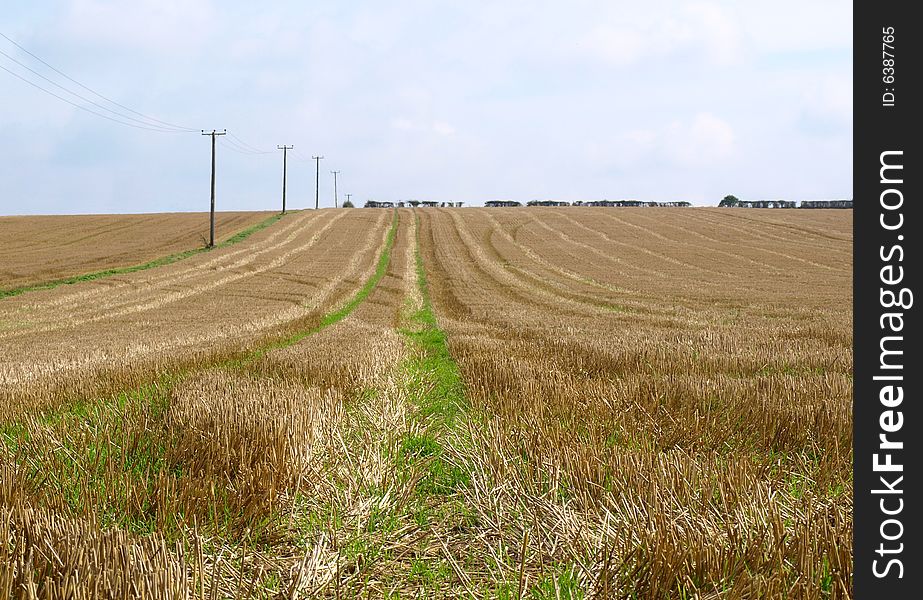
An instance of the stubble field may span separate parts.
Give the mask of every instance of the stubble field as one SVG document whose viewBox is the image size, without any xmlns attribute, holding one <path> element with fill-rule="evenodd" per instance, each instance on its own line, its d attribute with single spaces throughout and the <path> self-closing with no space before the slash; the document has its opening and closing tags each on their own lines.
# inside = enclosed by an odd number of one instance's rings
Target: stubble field
<svg viewBox="0 0 923 600">
<path fill-rule="evenodd" d="M 0 444 L 0 597 L 223 597 L 732 598 L 743 597 L 838 598 L 850 596 L 852 434 L 851 211 L 696 209 L 525 209 L 321 210 L 291 214 L 240 242 L 163 266 L 0 299 Z"/>
<path fill-rule="evenodd" d="M 208 242 L 209 228 L 209 213 L 159 213 L 161 214 L 44 216 L 0 216 L 0 294 L 41 283 L 79 276 L 99 271 L 137 266 L 172 254 L 187 252 Z M 239 233 L 257 225 L 273 216 L 272 212 L 217 212 L 216 217 L 216 243 L 220 243 Z"/>
</svg>

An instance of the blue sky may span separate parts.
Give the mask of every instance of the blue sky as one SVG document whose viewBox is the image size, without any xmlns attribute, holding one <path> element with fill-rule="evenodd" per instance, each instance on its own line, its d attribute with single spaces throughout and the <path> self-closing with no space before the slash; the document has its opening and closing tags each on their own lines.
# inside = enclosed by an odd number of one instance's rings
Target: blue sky
<svg viewBox="0 0 923 600">
<path fill-rule="evenodd" d="M 208 0 L 55 0 L 39 3 L 7 3 L 0 18 L 0 31 L 81 83 L 143 114 L 196 129 L 225 128 L 266 154 L 240 154 L 218 145 L 218 208 L 227 210 L 274 209 L 280 205 L 281 143 L 296 145 L 289 161 L 288 204 L 293 208 L 314 206 L 314 169 L 311 154 L 321 154 L 321 206 L 333 205 L 332 169 L 341 169 L 339 191 L 358 200 L 432 199 L 480 204 L 489 199 L 603 199 L 687 200 L 697 204 L 716 204 L 726 193 L 745 198 L 827 199 L 852 198 L 852 3 L 842 1 L 652 2 L 508 0 L 504 2 L 390 1 L 247 2 Z M 67 105 L 0 70 L 0 214 L 96 213 L 208 210 L 210 141 L 197 133 L 149 132 L 115 124 Z M 0 50 L 52 79 L 79 90 L 0 37 Z M 54 88 L 0 54 L 0 64 L 50 89 Z"/>
</svg>

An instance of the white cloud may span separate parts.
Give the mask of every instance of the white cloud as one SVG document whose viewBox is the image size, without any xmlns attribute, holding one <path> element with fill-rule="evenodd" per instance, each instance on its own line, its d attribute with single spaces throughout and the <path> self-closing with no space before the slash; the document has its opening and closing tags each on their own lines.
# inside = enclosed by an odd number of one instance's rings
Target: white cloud
<svg viewBox="0 0 923 600">
<path fill-rule="evenodd" d="M 438 134 L 442 136 L 450 136 L 456 133 L 456 129 L 452 125 L 446 122 L 442 121 L 435 121 L 432 125 L 433 131 Z"/>
<path fill-rule="evenodd" d="M 437 120 L 430 122 L 422 121 L 418 121 L 405 117 L 397 117 L 391 119 L 390 124 L 392 128 L 401 131 L 423 133 L 434 133 L 443 137 L 455 135 L 456 131 L 455 127 L 445 121 Z"/>
<path fill-rule="evenodd" d="M 478 203 L 488 197 L 585 199 L 594 197 L 717 198 L 731 192 L 758 197 L 849 197 L 851 193 L 851 6 L 839 0 L 789 1 L 678 0 L 643 4 L 606 0 L 470 2 L 407 0 L 303 3 L 295 0 L 258 4 L 236 0 L 65 0 L 57 3 L 10 3 L 3 29 L 27 47 L 86 84 L 147 114 L 192 127 L 225 127 L 261 149 L 292 142 L 303 155 L 324 155 L 328 168 L 343 170 L 341 183 L 359 198 L 429 197 Z M 208 145 L 199 135 L 173 136 L 129 129 L 78 111 L 0 72 L 0 130 L 6 142 L 0 153 L 9 168 L 0 171 L 0 213 L 27 210 L 32 197 L 43 206 L 79 211 L 132 198 L 131 211 L 201 206 L 207 199 Z M 257 157 L 220 153 L 220 206 L 229 209 L 263 208 L 277 193 L 279 162 L 274 154 Z M 303 191 L 313 199 L 313 165 L 296 163 L 288 175 L 293 200 Z M 48 185 L 35 190 L 36 173 L 53 173 Z M 332 182 L 321 178 L 321 197 L 332 198 Z M 137 178 L 106 186 L 124 171 Z"/>
<path fill-rule="evenodd" d="M 814 80 L 805 89 L 803 93 L 802 108 L 798 118 L 799 126 L 805 131 L 813 134 L 828 135 L 840 135 L 851 130 L 851 124 L 853 112 L 853 101 L 852 80 L 847 77 L 823 76 Z"/>
<path fill-rule="evenodd" d="M 679 164 L 685 166 L 708 166 L 720 163 L 733 153 L 736 138 L 733 128 L 725 121 L 709 113 L 701 113 L 696 115 L 690 124 L 675 123 L 670 126 L 662 137 L 661 142 L 666 153 Z"/>
<path fill-rule="evenodd" d="M 647 11 L 632 19 L 620 11 L 604 15 L 600 23 L 592 25 L 581 41 L 582 55 L 601 60 L 620 67 L 642 63 L 655 59 L 660 60 L 666 57 L 700 54 L 708 63 L 715 65 L 728 65 L 740 62 L 742 49 L 739 21 L 719 4 L 712 2 L 696 2 L 676 8 Z"/>
<path fill-rule="evenodd" d="M 719 5 L 715 3 L 698 2 L 685 7 L 684 12 L 687 18 L 685 22 L 680 25 L 680 29 L 686 29 L 680 39 L 695 44 L 700 44 L 705 50 L 707 56 L 714 64 L 733 64 L 740 61 L 741 46 L 740 23 Z"/>
<path fill-rule="evenodd" d="M 591 55 L 618 66 L 623 66 L 632 64 L 639 60 L 650 48 L 643 34 L 632 29 L 615 27 L 610 25 L 597 25 L 586 36 L 584 43 L 587 50 Z"/>
<path fill-rule="evenodd" d="M 63 21 L 63 28 L 70 38 L 80 40 L 85 43 L 116 49 L 135 48 L 172 55 L 181 54 L 204 44 L 209 38 L 215 24 L 216 13 L 209 0 L 133 0 L 129 3 L 113 0 L 71 0 L 67 16 Z"/>
<path fill-rule="evenodd" d="M 660 164 L 666 163 L 680 169 L 711 167 L 721 164 L 734 153 L 737 136 L 729 123 L 711 113 L 700 113 L 684 120 L 677 120 L 653 129 L 632 129 L 618 136 L 614 144 L 591 144 L 589 151 L 591 160 L 612 164 L 622 168 L 631 169 L 652 162 Z"/>
<path fill-rule="evenodd" d="M 398 117 L 391 120 L 391 126 L 395 129 L 403 131 L 411 131 L 416 129 L 416 127 L 412 120 L 405 117 Z"/>
</svg>

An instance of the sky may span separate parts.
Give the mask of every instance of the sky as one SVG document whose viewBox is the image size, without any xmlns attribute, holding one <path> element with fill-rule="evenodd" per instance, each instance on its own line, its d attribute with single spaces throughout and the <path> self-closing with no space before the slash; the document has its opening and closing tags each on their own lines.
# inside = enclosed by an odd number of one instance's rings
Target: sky
<svg viewBox="0 0 923 600">
<path fill-rule="evenodd" d="M 481 204 L 488 199 L 561 200 L 635 199 L 713 205 L 728 193 L 743 199 L 852 199 L 852 2 L 823 0 L 673 1 L 634 2 L 582 0 L 445 1 L 441 0 L 243 2 L 226 0 L 51 0 L 5 3 L 0 19 L 0 32 L 76 81 L 134 111 L 193 131 L 150 131 L 115 123 L 65 103 L 0 69 L 0 214 L 126 213 L 209 210 L 210 140 L 198 130 L 226 129 L 237 138 L 219 138 L 217 153 L 217 205 L 219 210 L 271 210 L 281 207 L 282 143 L 296 146 L 288 156 L 288 208 L 314 207 L 316 155 L 320 155 L 320 207 L 334 205 L 333 170 L 339 170 L 337 194 L 351 193 L 353 201 L 417 199 Z M 71 83 L 0 36 L 0 66 L 84 107 L 113 116 L 26 70 L 12 59 L 99 104 L 151 124 Z M 241 153 L 241 145 L 266 153 Z"/>
</svg>

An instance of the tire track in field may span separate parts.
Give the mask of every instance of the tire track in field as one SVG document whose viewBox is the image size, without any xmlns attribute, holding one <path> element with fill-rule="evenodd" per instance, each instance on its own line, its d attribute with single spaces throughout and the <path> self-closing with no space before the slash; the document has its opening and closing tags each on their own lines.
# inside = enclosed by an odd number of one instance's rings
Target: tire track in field
<svg viewBox="0 0 923 600">
<path fill-rule="evenodd" d="M 678 244 L 698 249 L 702 249 L 738 260 L 743 260 L 755 265 L 768 269 L 777 274 L 785 271 L 778 266 L 768 263 L 759 261 L 749 257 L 737 254 L 711 246 L 704 246 L 681 239 L 669 238 L 663 236 L 659 236 L 673 244 Z M 696 231 L 678 226 L 663 220 L 655 222 L 659 225 L 665 226 L 678 231 L 685 235 L 689 235 L 704 240 L 713 244 L 734 245 L 733 243 L 708 236 Z M 655 220 L 645 215 L 640 216 L 650 222 Z M 761 250 L 756 246 L 747 246 L 748 249 Z"/>
<path fill-rule="evenodd" d="M 244 258 L 228 264 L 226 255 L 197 266 L 188 267 L 182 277 L 167 276 L 155 285 L 147 285 L 147 281 L 141 282 L 145 284 L 144 288 L 129 290 L 126 295 L 136 292 L 142 298 L 154 289 L 161 289 L 178 286 L 192 279 L 201 277 L 204 273 L 209 275 L 242 269 L 251 265 L 264 255 L 276 252 L 298 240 L 304 233 L 303 228 L 289 228 L 290 233 L 282 240 L 277 243 L 269 245 L 264 243 L 262 248 L 258 247 L 243 248 L 236 254 L 245 253 Z M 128 299 L 123 296 L 114 298 L 114 302 L 102 307 L 108 310 L 114 310 L 134 305 L 134 301 Z M 343 212 L 329 219 L 320 229 L 324 231 L 343 216 Z M 264 271 L 258 269 L 247 273 L 257 274 Z M 298 251 L 297 247 L 288 252 L 288 256 Z M 167 294 L 175 294 L 175 291 Z"/>
<path fill-rule="evenodd" d="M 538 215 L 533 215 L 531 221 L 550 233 L 559 237 L 565 242 L 584 248 L 603 258 L 614 258 L 611 254 L 569 236 L 563 232 L 541 220 Z M 699 288 L 707 286 L 717 290 L 724 290 L 728 284 L 726 280 L 731 277 L 736 277 L 731 273 L 725 273 L 704 269 L 700 270 L 720 276 L 721 280 L 697 278 L 694 279 L 687 274 L 681 285 L 687 288 Z M 595 235 L 604 241 L 620 245 L 626 245 L 643 251 L 644 249 L 615 239 L 603 232 L 592 228 L 565 214 L 561 213 L 555 215 L 584 231 Z M 638 271 L 647 276 L 654 275 L 665 281 L 675 282 L 677 276 L 662 271 L 631 265 Z M 650 291 L 644 292 L 638 289 L 629 291 L 633 298 L 657 298 L 656 293 L 652 296 Z M 759 295 L 761 291 L 738 282 L 734 285 L 738 289 Z M 631 302 L 619 301 L 622 306 L 634 306 Z M 670 239 L 659 234 L 655 236 L 670 242 Z"/>
<path fill-rule="evenodd" d="M 464 221 L 456 212 L 451 210 L 446 213 L 451 216 L 454 226 L 465 246 L 469 248 L 474 259 L 486 270 L 492 272 L 496 281 L 501 284 L 505 281 L 509 285 L 513 285 L 545 298 L 550 305 L 559 308 L 562 302 L 569 305 L 581 314 L 585 314 L 587 308 L 590 307 L 596 311 L 609 313 L 609 309 L 598 304 L 574 298 L 571 293 L 554 291 L 557 287 L 545 282 L 545 287 L 534 283 L 530 284 L 523 279 L 522 275 L 517 276 L 515 271 L 505 268 L 489 256 L 483 247 L 468 230 Z"/>
<path fill-rule="evenodd" d="M 623 259 L 603 250 L 574 238 L 548 224 L 535 215 L 531 221 L 548 232 L 558 237 L 566 243 L 580 247 L 604 259 L 622 264 L 644 275 L 654 275 L 666 279 L 672 276 L 668 274 L 657 270 L 639 266 L 628 260 Z M 626 245 L 622 242 L 614 239 L 602 232 L 591 228 L 568 216 L 561 213 L 560 217 L 582 230 L 596 235 L 607 242 L 619 245 Z"/>
<path fill-rule="evenodd" d="M 462 236 L 455 223 L 449 223 L 435 217 L 434 212 L 428 210 L 422 213 L 422 218 L 429 226 L 428 232 L 432 241 L 434 264 L 445 273 L 447 279 L 469 281 L 473 279 L 464 273 L 457 273 L 447 265 L 465 264 L 466 271 L 475 271 L 484 282 L 474 286 L 465 286 L 471 289 L 477 289 L 484 298 L 484 302 L 461 302 L 450 288 L 443 291 L 452 294 L 452 306 L 468 316 L 472 306 L 489 305 L 491 293 L 484 291 L 491 287 L 496 288 L 494 293 L 511 299 L 523 305 L 544 309 L 550 306 L 559 306 L 560 302 L 554 301 L 550 302 L 537 299 L 534 294 L 522 292 L 523 287 L 530 292 L 532 287 L 520 285 L 518 279 L 513 278 L 510 284 L 512 274 L 501 269 L 499 275 L 491 272 L 480 262 L 473 246 L 469 245 Z M 466 254 L 466 259 L 459 261 L 457 256 L 462 253 Z M 447 248 L 451 248 L 455 255 L 448 254 Z"/>
<path fill-rule="evenodd" d="M 779 243 L 803 246 L 812 248 L 825 247 L 822 243 L 804 239 L 804 237 L 788 237 L 769 232 L 764 228 L 748 226 L 757 222 L 753 220 L 738 216 L 728 212 L 717 213 L 709 211 L 696 211 L 690 217 L 740 233 L 749 238 L 763 240 L 770 244 L 778 245 Z M 724 209 L 730 211 L 735 209 Z"/>
<path fill-rule="evenodd" d="M 496 233 L 509 243 L 520 250 L 526 257 L 547 270 L 571 280 L 621 294 L 634 294 L 636 290 L 616 286 L 587 277 L 575 272 L 559 267 L 547 260 L 527 246 L 516 240 L 492 214 L 482 213 L 493 226 L 490 235 Z M 502 258 L 499 250 L 491 243 L 496 253 Z M 537 221 L 534 216 L 532 222 Z"/>
<path fill-rule="evenodd" d="M 614 308 L 627 308 L 639 318 L 661 320 L 672 324 L 676 323 L 675 309 L 661 308 L 662 294 L 646 292 L 633 293 L 630 297 L 613 299 L 606 302 L 594 301 L 550 286 L 548 281 L 536 277 L 531 273 L 509 266 L 504 267 L 481 248 L 475 237 L 455 220 L 450 227 L 436 219 L 433 211 L 424 211 L 431 232 L 443 227 L 446 233 L 430 236 L 431 268 L 441 273 L 439 280 L 453 282 L 451 286 L 441 285 L 438 290 L 441 315 L 450 321 L 478 327 L 520 327 L 523 314 L 539 314 L 550 309 L 556 315 L 573 317 L 582 320 L 602 317 L 620 319 L 612 312 Z M 494 310 L 482 311 L 483 307 L 508 306 L 517 303 L 520 316 L 509 317 L 506 310 Z M 448 239 L 449 231 L 462 244 L 460 249 Z M 461 248 L 468 254 L 469 260 L 456 256 Z M 457 289 L 464 289 L 467 295 L 459 295 Z M 684 317 L 683 324 L 690 324 L 690 320 Z M 459 265 L 464 265 L 464 272 L 459 272 Z M 497 300 L 506 297 L 509 302 Z M 446 252 L 448 246 L 453 252 Z M 469 273 L 476 272 L 473 278 Z M 695 322 L 702 327 L 704 323 Z"/>
<path fill-rule="evenodd" d="M 728 273 L 706 268 L 700 265 L 686 262 L 661 253 L 650 250 L 641 246 L 613 239 L 609 237 L 610 241 L 621 245 L 630 248 L 637 250 L 646 254 L 685 268 L 690 268 L 721 277 L 728 277 Z M 642 232 L 646 235 L 659 239 L 672 244 L 672 240 L 648 228 L 628 222 L 612 214 L 602 213 L 603 216 L 610 221 L 636 229 Z"/>
<path fill-rule="evenodd" d="M 47 301 L 26 303 L 26 310 L 35 311 L 46 311 L 53 308 L 70 310 L 72 316 L 89 316 L 102 310 L 113 310 L 133 303 L 132 294 L 141 297 L 155 290 L 177 285 L 194 278 L 201 277 L 203 272 L 210 267 L 215 271 L 244 266 L 260 255 L 283 245 L 287 241 L 267 247 L 277 238 L 288 231 L 299 228 L 297 220 L 274 232 L 256 244 L 239 248 L 198 264 L 188 264 L 176 270 L 151 270 L 154 274 L 147 276 L 142 280 L 132 279 L 124 280 L 108 280 L 85 290 Z M 249 254 L 244 260 L 227 265 L 220 264 L 242 254 Z M 105 294 L 103 301 L 96 301 L 91 304 L 87 301 Z M 298 232 L 289 235 L 286 240 L 290 241 Z"/>
<path fill-rule="evenodd" d="M 531 220 L 525 224 L 534 224 L 562 240 L 565 247 L 569 245 L 581 248 L 607 261 L 643 274 L 650 274 L 651 271 L 619 257 L 576 239 L 541 220 L 538 214 L 530 214 Z M 577 251 L 564 250 L 567 254 L 579 261 L 586 259 Z M 568 221 L 577 226 L 593 233 L 599 233 L 594 230 L 591 230 L 575 220 L 568 217 Z M 622 270 L 618 270 L 618 274 L 626 278 L 632 277 Z M 566 217 L 562 213 L 560 217 Z M 524 243 L 518 243 L 525 247 Z M 632 293 L 637 290 L 630 290 Z"/>
<path fill-rule="evenodd" d="M 132 342 L 123 347 L 109 348 L 97 347 L 76 357 L 55 358 L 51 364 L 37 365 L 31 362 L 4 365 L 0 370 L 0 385 L 7 386 L 28 382 L 50 376 L 58 378 L 63 374 L 81 369 L 90 369 L 106 363 L 133 362 L 159 356 L 168 351 L 174 352 L 191 347 L 211 347 L 220 341 L 235 337 L 246 338 L 296 320 L 314 313 L 334 292 L 336 287 L 360 270 L 361 264 L 367 260 L 369 252 L 377 255 L 377 248 L 383 248 L 388 234 L 388 227 L 380 228 L 389 213 L 383 212 L 382 216 L 368 232 L 362 250 L 354 254 L 345 270 L 318 289 L 316 293 L 302 302 L 285 310 L 268 313 L 261 318 L 239 323 L 229 323 L 219 324 L 205 333 L 187 334 L 180 338 L 150 339 Z M 360 274 L 360 278 L 376 268 L 373 259 L 371 265 Z"/>
<path fill-rule="evenodd" d="M 522 304 L 543 309 L 551 307 L 560 314 L 567 313 L 581 318 L 590 316 L 586 309 L 590 307 L 610 315 L 614 307 L 627 308 L 633 312 L 669 316 L 671 311 L 664 312 L 643 301 L 657 302 L 663 298 L 661 293 L 637 290 L 629 291 L 629 295 L 616 298 L 600 299 L 591 295 L 574 293 L 561 282 L 551 282 L 519 267 L 512 265 L 503 265 L 482 250 L 478 253 L 480 246 L 476 241 L 472 243 L 473 235 L 464 236 L 457 223 L 453 223 L 455 235 L 470 258 L 465 264 L 475 268 L 500 289 L 500 293 L 513 297 Z M 445 241 L 436 242 L 434 237 L 433 244 L 437 249 L 434 253 L 437 262 L 447 274 L 452 271 L 441 265 L 446 262 L 453 263 L 457 262 L 451 258 L 443 259 L 438 249 L 445 245 Z M 494 268 L 489 268 L 477 259 L 479 254 L 486 257 L 487 264 Z M 562 300 L 571 307 L 566 312 L 562 307 Z M 463 312 L 471 308 L 459 302 Z M 521 291 L 514 290 L 510 284 L 510 280 L 515 284 Z M 543 298 L 537 298 L 534 291 L 539 291 Z M 490 301 L 485 300 L 482 304 L 489 305 Z"/>
<path fill-rule="evenodd" d="M 105 307 L 108 312 L 85 318 L 56 318 L 55 322 L 44 327 L 33 327 L 28 330 L 29 335 L 59 330 L 143 312 L 162 307 L 168 304 L 213 290 L 221 286 L 255 276 L 283 265 L 292 256 L 306 250 L 317 243 L 321 236 L 348 213 L 341 212 L 324 224 L 308 241 L 285 252 L 264 265 L 242 272 L 235 272 L 222 278 L 182 290 L 171 292 L 142 303 L 123 303 L 117 308 Z M 297 231 L 291 234 L 280 244 L 252 253 L 245 259 L 219 270 L 227 270 L 248 265 L 261 255 L 278 250 L 303 232 Z M 10 337 L 3 334 L 0 339 Z"/>
<path fill-rule="evenodd" d="M 269 329 L 298 319 L 314 312 L 331 297 L 342 282 L 354 277 L 360 282 L 369 278 L 376 270 L 375 260 L 366 260 L 369 254 L 376 255 L 378 248 L 385 248 L 389 230 L 385 225 L 390 211 L 383 211 L 369 232 L 361 250 L 353 253 L 344 270 L 320 287 L 315 294 L 293 306 L 257 320 L 251 320 L 244 328 L 237 324 L 225 325 L 226 337 L 241 331 L 248 333 Z M 360 269 L 364 262 L 368 265 L 364 270 Z M 344 245 L 352 245 L 353 240 L 349 240 Z M 380 233 L 376 236 L 376 229 L 381 229 Z"/>
<path fill-rule="evenodd" d="M 776 236 L 769 236 L 758 233 L 754 230 L 735 226 L 719 220 L 713 220 L 698 214 L 695 217 L 715 225 L 718 225 L 739 232 L 745 236 L 749 236 L 766 240 L 773 240 L 780 241 L 790 245 L 795 244 L 806 245 L 793 240 Z M 760 251 L 779 256 L 788 259 L 793 260 L 819 268 L 835 272 L 843 272 L 843 268 L 833 267 L 796 256 L 788 254 L 767 248 L 759 248 Z M 829 252 L 829 246 L 810 244 L 814 251 L 820 250 Z"/>
<path fill-rule="evenodd" d="M 635 245 L 615 239 L 603 232 L 592 228 L 568 216 L 561 214 L 562 218 L 584 231 L 594 234 L 606 242 L 651 255 L 659 259 L 676 264 L 681 267 L 686 264 L 676 260 Z M 556 234 L 563 239 L 569 242 L 586 248 L 601 256 L 611 256 L 611 255 L 593 246 L 570 237 L 535 217 L 534 222 L 548 231 Z M 646 275 L 654 275 L 664 280 L 675 280 L 675 275 L 655 269 L 642 267 L 635 265 L 636 269 Z M 694 280 L 689 279 L 687 283 L 697 285 L 706 285 L 716 287 L 724 287 L 725 283 L 698 278 Z M 717 273 L 723 277 L 728 275 L 721 273 Z M 715 272 L 699 269 L 714 274 Z"/>
<path fill-rule="evenodd" d="M 696 210 L 691 214 L 691 218 L 719 227 L 735 231 L 750 239 L 758 239 L 770 246 L 776 247 L 781 244 L 785 246 L 802 248 L 806 251 L 829 251 L 831 244 L 818 239 L 801 236 L 789 237 L 772 233 L 758 226 L 771 224 L 732 213 L 730 208 L 725 210 L 729 212 L 718 212 L 710 210 Z M 836 240 L 840 242 L 845 242 L 845 240 Z"/>
<path fill-rule="evenodd" d="M 276 228 L 267 236 L 246 246 L 234 248 L 230 251 L 218 254 L 201 263 L 193 264 L 187 263 L 174 269 L 152 269 L 143 281 L 132 279 L 111 279 L 99 280 L 87 289 L 78 290 L 46 300 L 28 301 L 24 306 L 31 310 L 39 310 L 64 307 L 70 305 L 81 306 L 89 300 L 104 295 L 108 295 L 129 288 L 126 293 L 139 292 L 165 287 L 174 283 L 178 283 L 200 275 L 201 271 L 218 265 L 217 269 L 221 268 L 221 263 L 229 261 L 235 257 L 272 244 L 278 237 L 301 226 L 302 221 L 307 220 L 309 226 L 316 219 L 317 215 L 312 214 L 291 220 Z M 138 285 L 144 285 L 143 289 L 139 290 Z M 175 263 L 164 267 L 174 267 Z M 113 297 L 113 303 L 118 300 Z"/>
<path fill-rule="evenodd" d="M 733 214 L 728 214 L 728 216 L 739 220 L 753 223 L 761 226 L 766 225 L 777 227 L 777 228 L 802 233 L 807 233 L 814 237 L 819 237 L 835 241 L 851 243 L 851 238 L 847 236 L 837 236 L 822 230 L 809 227 L 800 226 L 782 221 L 778 221 L 771 218 L 763 219 L 756 218 L 755 214 L 751 217 L 743 214 L 735 213 Z M 808 211 L 813 209 L 804 209 Z M 795 238 L 799 240 L 804 238 Z"/>
<path fill-rule="evenodd" d="M 407 299 L 410 305 L 410 311 L 414 312 L 423 306 L 423 296 L 415 276 L 416 257 L 418 253 L 419 228 L 418 219 L 415 210 L 412 214 L 413 218 L 409 219 L 410 223 L 410 230 L 407 236 L 409 241 L 405 245 L 405 267 L 407 270 L 404 277 L 404 298 Z"/>
<path fill-rule="evenodd" d="M 184 290 L 174 291 L 146 303 L 139 304 L 129 303 L 123 303 L 121 309 L 111 310 L 104 314 L 88 319 L 74 323 L 78 325 L 88 322 L 92 322 L 145 311 L 161 307 L 167 304 L 212 290 L 231 283 L 255 276 L 285 264 L 291 256 L 298 254 L 315 245 L 320 238 L 324 234 L 338 221 L 346 214 L 340 213 L 332 218 L 317 231 L 305 242 L 277 256 L 267 263 L 258 267 L 242 272 L 234 272 L 222 278 L 205 283 L 196 285 Z M 296 239 L 303 232 L 295 231 L 279 244 L 251 253 L 245 258 L 233 264 L 217 268 L 218 272 L 241 268 L 251 264 L 262 255 L 272 252 L 276 252 Z M 170 285 L 175 284 L 171 280 Z"/>
</svg>

